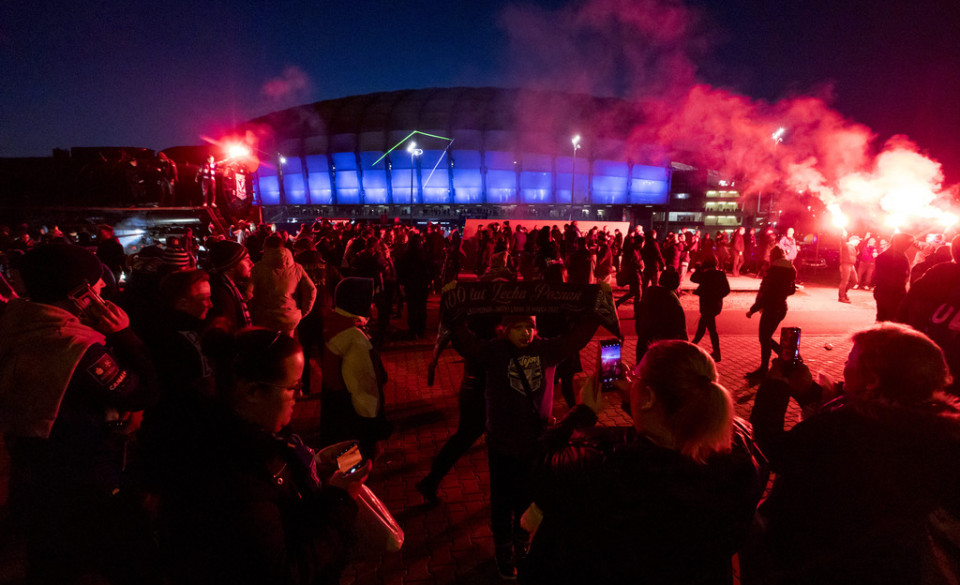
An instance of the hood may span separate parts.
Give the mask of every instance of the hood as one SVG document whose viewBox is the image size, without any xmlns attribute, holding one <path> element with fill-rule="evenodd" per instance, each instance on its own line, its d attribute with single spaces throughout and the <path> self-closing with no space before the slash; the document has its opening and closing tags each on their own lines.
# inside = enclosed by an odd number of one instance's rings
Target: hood
<svg viewBox="0 0 960 585">
<path fill-rule="evenodd" d="M 16 300 L 10 302 L 0 318 L 0 427 L 5 432 L 20 436 L 48 437 L 67 387 L 80 360 L 90 346 L 105 343 L 105 336 L 83 324 L 72 313 L 52 305 Z"/>
<path fill-rule="evenodd" d="M 292 267 L 294 263 L 293 254 L 285 247 L 279 248 L 271 248 L 265 249 L 260 263 L 272 269 L 279 269 Z"/>
</svg>

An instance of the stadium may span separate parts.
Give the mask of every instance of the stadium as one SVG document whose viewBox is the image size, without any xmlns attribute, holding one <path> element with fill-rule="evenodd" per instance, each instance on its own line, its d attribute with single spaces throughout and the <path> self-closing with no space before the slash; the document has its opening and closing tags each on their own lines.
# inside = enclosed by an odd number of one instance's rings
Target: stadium
<svg viewBox="0 0 960 585">
<path fill-rule="evenodd" d="M 334 214 L 426 217 L 503 216 L 620 219 L 637 207 L 666 205 L 669 200 L 672 167 L 655 165 L 630 153 L 644 150 L 630 143 L 630 131 L 643 120 L 637 105 L 622 100 L 552 92 L 487 88 L 445 88 L 386 92 L 323 101 L 271 113 L 242 125 L 236 132 L 259 151 L 259 167 L 252 177 L 256 201 L 268 215 L 270 207 L 281 206 L 289 213 L 337 210 Z"/>
</svg>

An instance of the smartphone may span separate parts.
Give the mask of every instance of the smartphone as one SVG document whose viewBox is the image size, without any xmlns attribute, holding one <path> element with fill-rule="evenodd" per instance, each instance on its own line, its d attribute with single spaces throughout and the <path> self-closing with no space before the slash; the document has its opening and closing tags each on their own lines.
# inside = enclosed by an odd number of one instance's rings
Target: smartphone
<svg viewBox="0 0 960 585">
<path fill-rule="evenodd" d="M 338 454 L 336 458 L 338 469 L 345 475 L 350 475 L 363 467 L 363 457 L 359 449 L 359 445 L 355 443 L 350 446 Z"/>
<path fill-rule="evenodd" d="M 101 308 L 105 307 L 105 304 L 101 297 L 92 289 L 88 281 L 85 280 L 82 284 L 68 293 L 68 299 L 79 309 L 81 313 L 89 317 L 94 317 L 89 310 L 94 304 Z"/>
<path fill-rule="evenodd" d="M 796 365 L 802 362 L 799 349 L 801 336 L 801 329 L 798 327 L 782 327 L 780 341 L 780 358 L 786 363 L 792 365 Z"/>
<path fill-rule="evenodd" d="M 617 339 L 600 340 L 600 373 L 602 388 L 603 391 L 610 391 L 614 389 L 614 382 L 623 378 L 623 371 L 621 359 L 621 342 Z"/>
</svg>

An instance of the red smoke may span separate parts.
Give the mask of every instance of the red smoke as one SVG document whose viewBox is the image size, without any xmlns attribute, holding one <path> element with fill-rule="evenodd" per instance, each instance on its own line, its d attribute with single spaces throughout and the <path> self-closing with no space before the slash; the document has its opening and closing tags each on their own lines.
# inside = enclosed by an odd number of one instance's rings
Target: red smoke
<svg viewBox="0 0 960 585">
<path fill-rule="evenodd" d="M 775 191 L 784 195 L 801 192 L 813 194 L 835 210 L 887 222 L 891 227 L 937 221 L 944 225 L 951 221 L 942 209 L 953 199 L 942 187 L 943 175 L 939 163 L 925 156 L 916 145 L 902 137 L 894 137 L 878 150 L 872 130 L 846 118 L 830 107 L 826 98 L 811 96 L 790 97 L 772 104 L 699 83 L 695 63 L 707 56 L 712 42 L 705 33 L 705 19 L 677 0 L 594 0 L 551 10 L 530 6 L 511 7 L 504 11 L 502 19 L 512 50 L 515 81 L 521 86 L 603 96 L 612 94 L 638 103 L 640 112 L 632 118 L 628 154 L 633 160 L 660 164 L 675 161 L 699 165 L 737 181 L 737 188 L 746 195 Z M 549 136 L 549 130 L 559 126 L 562 132 L 576 131 L 555 107 L 521 99 L 517 118 Z M 622 106 L 610 115 L 612 124 L 624 124 Z M 583 136 L 586 151 L 602 137 Z M 778 128 L 785 129 L 781 141 L 773 137 Z"/>
<path fill-rule="evenodd" d="M 301 69 L 295 66 L 287 66 L 281 76 L 268 80 L 261 89 L 261 96 L 273 105 L 294 105 L 304 102 L 313 88 L 308 75 Z"/>
</svg>

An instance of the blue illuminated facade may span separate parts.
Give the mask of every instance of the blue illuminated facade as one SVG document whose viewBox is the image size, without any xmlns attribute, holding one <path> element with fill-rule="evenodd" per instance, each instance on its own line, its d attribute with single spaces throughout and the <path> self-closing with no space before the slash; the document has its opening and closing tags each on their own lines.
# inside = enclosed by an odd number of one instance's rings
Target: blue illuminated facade
<svg viewBox="0 0 960 585">
<path fill-rule="evenodd" d="M 278 112 L 252 121 L 243 128 L 260 136 L 261 165 L 255 176 L 255 191 L 261 205 L 378 205 L 401 206 L 436 205 L 667 205 L 671 180 L 670 167 L 653 165 L 631 156 L 628 139 L 631 129 L 643 122 L 636 105 L 619 100 L 544 92 L 482 88 L 451 88 L 382 93 L 331 100 Z M 582 135 L 581 149 L 574 154 L 570 136 Z M 403 140 L 414 130 L 448 139 L 419 135 Z M 418 149 L 411 154 L 406 147 L 414 140 Z M 399 147 L 382 156 L 399 142 Z"/>
</svg>

